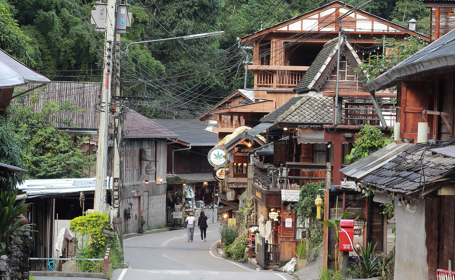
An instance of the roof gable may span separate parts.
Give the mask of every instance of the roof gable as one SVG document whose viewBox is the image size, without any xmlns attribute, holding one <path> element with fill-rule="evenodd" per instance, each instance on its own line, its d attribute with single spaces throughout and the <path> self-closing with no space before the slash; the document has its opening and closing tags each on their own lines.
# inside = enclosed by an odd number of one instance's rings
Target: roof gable
<svg viewBox="0 0 455 280">
<path fill-rule="evenodd" d="M 365 34 L 377 32 L 395 34 L 405 33 L 424 38 L 429 41 L 428 37 L 422 34 L 418 33 L 362 10 L 358 10 L 352 13 L 349 12 L 353 7 L 340 1 L 333 2 L 275 25 L 242 38 L 242 42 L 247 42 L 253 40 L 259 36 L 265 35 L 271 32 L 277 33 L 296 32 L 311 32 L 318 33 L 337 32 L 335 24 L 335 20 L 339 17 L 348 14 L 350 14 L 342 19 L 342 26 L 345 31 L 354 32 L 365 32 Z"/>
<path fill-rule="evenodd" d="M 236 97 L 238 98 L 242 98 L 245 102 L 250 103 L 254 102 L 254 92 L 252 97 L 249 91 L 245 91 L 242 93 L 243 90 L 238 90 L 233 93 L 215 105 L 196 119 L 200 121 L 206 117 L 208 117 L 211 112 L 218 109 L 222 109 L 223 105 L 226 104 L 226 108 L 228 106 L 227 104 L 231 103 Z"/>
<path fill-rule="evenodd" d="M 314 61 L 306 73 L 293 90 L 298 93 L 304 93 L 313 90 L 320 91 L 329 78 L 328 76 L 336 69 L 336 64 L 338 53 L 338 37 L 327 42 Z M 351 67 L 355 67 L 362 63 L 356 52 L 348 41 L 342 36 L 340 44 L 341 54 L 346 57 L 347 61 Z"/>
</svg>

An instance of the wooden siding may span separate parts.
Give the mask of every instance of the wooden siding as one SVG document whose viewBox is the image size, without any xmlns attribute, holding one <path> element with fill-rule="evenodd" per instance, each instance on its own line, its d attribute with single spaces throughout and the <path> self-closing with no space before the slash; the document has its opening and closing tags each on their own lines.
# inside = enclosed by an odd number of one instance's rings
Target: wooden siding
<svg viewBox="0 0 455 280">
<path fill-rule="evenodd" d="M 438 268 L 438 253 L 443 251 L 438 248 L 443 243 L 439 244 L 439 234 L 442 233 L 439 228 L 440 224 L 439 222 L 441 218 L 439 214 L 439 207 L 440 199 L 437 197 L 426 197 L 425 202 L 425 221 L 426 241 L 427 253 L 428 275 L 428 280 L 437 280 L 436 271 Z"/>
<path fill-rule="evenodd" d="M 86 129 L 97 129 L 99 125 L 99 113 L 94 110 L 94 105 L 100 102 L 99 100 L 99 96 L 101 92 L 101 83 L 85 82 L 53 82 L 53 83 L 33 91 L 33 93 L 39 94 L 39 98 L 35 106 L 35 110 L 41 110 L 44 101 L 61 103 L 66 100 L 84 110 L 83 112 L 62 112 L 57 114 L 57 118 L 69 118 L 73 119 L 73 126 Z M 25 100 L 26 104 L 31 105 L 32 101 L 29 93 Z M 37 84 L 29 83 L 26 89 L 30 89 L 39 85 Z M 59 127 L 69 127 L 62 124 L 55 124 Z"/>
<path fill-rule="evenodd" d="M 166 177 L 167 171 L 166 173 L 167 161 L 167 142 L 166 140 L 158 139 L 160 140 L 156 140 L 157 145 L 156 154 L 157 166 L 156 173 L 157 179 L 161 178 L 163 179 L 162 183 L 166 183 Z"/>
</svg>

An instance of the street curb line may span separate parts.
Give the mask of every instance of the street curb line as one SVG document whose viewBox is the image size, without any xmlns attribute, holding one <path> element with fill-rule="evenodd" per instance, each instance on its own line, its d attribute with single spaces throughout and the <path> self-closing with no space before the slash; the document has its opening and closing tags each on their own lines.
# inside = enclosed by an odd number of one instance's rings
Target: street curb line
<svg viewBox="0 0 455 280">
<path fill-rule="evenodd" d="M 140 233 L 133 233 L 125 234 L 123 235 L 123 239 L 128 239 L 134 237 L 147 235 L 157 233 L 165 232 L 170 231 L 170 228 L 167 228 L 163 229 L 155 229 L 151 231 L 147 231 L 143 233 L 139 234 Z"/>
<path fill-rule="evenodd" d="M 30 271 L 29 274 L 31 276 L 55 277 L 72 277 L 93 278 L 98 278 L 107 279 L 106 275 L 102 273 L 97 273 L 77 272 L 67 272 L 53 271 L 55 272 L 47 271 Z"/>
</svg>

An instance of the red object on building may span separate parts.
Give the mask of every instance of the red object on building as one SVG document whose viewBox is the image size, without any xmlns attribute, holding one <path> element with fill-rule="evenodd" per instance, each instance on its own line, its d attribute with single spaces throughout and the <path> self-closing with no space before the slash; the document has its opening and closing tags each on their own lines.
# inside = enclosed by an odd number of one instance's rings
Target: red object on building
<svg viewBox="0 0 455 280">
<path fill-rule="evenodd" d="M 340 222 L 340 226 L 341 228 L 339 232 L 340 240 L 340 251 L 353 251 L 354 230 L 354 220 L 341 220 Z"/>
<path fill-rule="evenodd" d="M 278 234 L 281 234 L 281 226 L 278 226 Z"/>
</svg>

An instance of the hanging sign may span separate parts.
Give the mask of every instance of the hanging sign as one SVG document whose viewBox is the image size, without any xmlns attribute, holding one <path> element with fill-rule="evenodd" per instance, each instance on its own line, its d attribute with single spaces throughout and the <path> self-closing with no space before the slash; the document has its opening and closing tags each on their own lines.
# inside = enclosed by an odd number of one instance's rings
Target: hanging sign
<svg viewBox="0 0 455 280">
<path fill-rule="evenodd" d="M 232 183 L 228 183 L 228 188 L 233 189 L 243 188 L 247 188 L 247 183 L 238 183 L 234 182 Z"/>
<path fill-rule="evenodd" d="M 216 180 L 220 181 L 224 181 L 226 177 L 226 168 L 219 168 L 214 170 L 214 176 Z"/>
<path fill-rule="evenodd" d="M 218 147 L 213 147 L 208 154 L 208 160 L 211 165 L 218 168 L 221 167 L 225 167 L 228 163 L 226 157 L 227 152 L 224 148 Z"/>
</svg>

